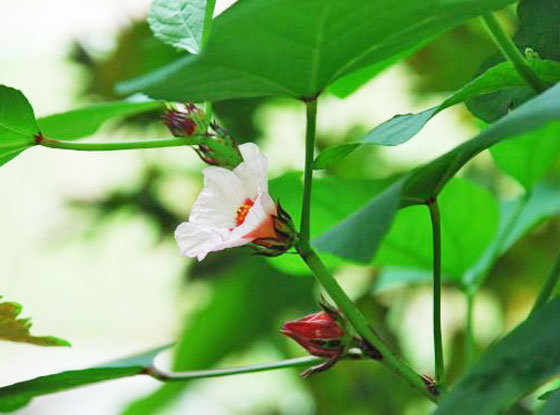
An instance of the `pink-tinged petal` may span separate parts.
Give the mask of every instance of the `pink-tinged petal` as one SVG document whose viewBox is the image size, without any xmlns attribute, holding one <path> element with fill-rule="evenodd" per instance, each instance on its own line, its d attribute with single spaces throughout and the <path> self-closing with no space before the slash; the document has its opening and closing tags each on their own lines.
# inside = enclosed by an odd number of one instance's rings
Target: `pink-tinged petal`
<svg viewBox="0 0 560 415">
<path fill-rule="evenodd" d="M 204 176 L 204 185 L 203 189 L 192 207 L 189 219 L 190 223 L 219 228 L 230 229 L 236 227 L 236 214 L 237 210 L 244 202 L 248 197 L 242 184 L 238 177 L 232 171 L 219 167 L 209 167 L 203 170 Z"/>
<path fill-rule="evenodd" d="M 233 171 L 242 183 L 249 198 L 253 200 L 257 197 L 259 192 L 268 192 L 268 175 L 267 171 L 268 165 L 268 159 L 264 155 L 260 153 L 258 147 L 252 143 L 247 143 L 240 146 L 239 149 L 242 155 L 244 161 L 237 166 Z"/>
<path fill-rule="evenodd" d="M 273 200 L 268 193 L 260 193 L 250 210 L 241 226 L 239 226 L 232 231 L 231 238 L 242 238 L 252 240 L 259 238 L 273 237 L 276 235 L 273 222 L 272 215 L 276 215 L 276 206 Z"/>
<path fill-rule="evenodd" d="M 183 255 L 192 258 L 196 258 L 200 261 L 204 259 L 208 253 L 217 250 L 216 247 L 220 245 L 231 233 L 227 230 L 211 228 L 200 225 L 184 222 L 179 225 L 175 232 L 176 241 L 180 250 Z"/>
</svg>

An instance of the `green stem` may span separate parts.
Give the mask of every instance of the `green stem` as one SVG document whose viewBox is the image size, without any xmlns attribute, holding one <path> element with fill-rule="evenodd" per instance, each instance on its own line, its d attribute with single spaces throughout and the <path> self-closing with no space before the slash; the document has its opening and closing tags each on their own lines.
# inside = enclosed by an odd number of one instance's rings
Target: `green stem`
<svg viewBox="0 0 560 415">
<path fill-rule="evenodd" d="M 301 214 L 301 224 L 297 250 L 324 289 L 335 303 L 346 318 L 360 336 L 378 350 L 382 356 L 381 361 L 395 373 L 406 380 L 415 388 L 432 401 L 436 401 L 437 390 L 431 390 L 424 378 L 413 370 L 387 347 L 378 335 L 374 332 L 361 312 L 343 290 L 311 247 L 310 242 L 310 217 L 312 182 L 312 168 L 316 126 L 317 104 L 315 99 L 306 102 L 307 116 L 306 145 L 303 198 Z"/>
<path fill-rule="evenodd" d="M 445 374 L 443 352 L 441 322 L 441 287 L 442 283 L 441 278 L 441 223 L 439 210 L 437 200 L 432 200 L 428 205 L 432 224 L 433 236 L 433 331 L 434 345 L 435 363 L 436 383 L 442 387 L 445 382 Z"/>
<path fill-rule="evenodd" d="M 303 194 L 303 199 L 301 213 L 300 236 L 301 239 L 308 242 L 310 238 L 310 219 L 311 199 L 312 179 L 313 171 L 312 167 L 314 156 L 314 150 L 316 129 L 317 103 L 316 99 L 306 102 L 306 113 L 307 117 L 306 134 L 305 157 L 304 183 Z"/>
<path fill-rule="evenodd" d="M 201 51 L 204 49 L 208 42 L 209 37 L 211 32 L 213 17 L 214 10 L 215 8 L 216 0 L 207 0 L 206 5 L 203 27 L 203 31 L 201 39 Z M 206 125 L 210 125 L 213 113 L 212 102 L 210 101 L 205 101 Z"/>
<path fill-rule="evenodd" d="M 162 139 L 124 142 L 89 143 L 85 142 L 63 141 L 56 140 L 45 138 L 41 139 L 37 144 L 47 147 L 59 149 L 77 150 L 84 151 L 106 151 L 121 150 L 142 149 L 153 148 L 170 147 L 188 145 L 196 145 L 201 144 L 205 141 L 205 137 L 197 137 Z"/>
<path fill-rule="evenodd" d="M 537 75 L 529 65 L 521 52 L 512 40 L 503 30 L 494 15 L 490 14 L 485 14 L 482 18 L 494 41 L 506 59 L 508 59 L 513 65 L 519 74 L 532 89 L 537 93 L 541 93 L 546 89 L 546 85 Z"/>
<path fill-rule="evenodd" d="M 556 287 L 560 280 L 560 254 L 559 254 L 553 267 L 531 311 L 531 314 L 535 313 L 536 311 L 547 303 L 552 295 Z"/>
<path fill-rule="evenodd" d="M 311 247 L 300 240 L 298 251 L 323 288 L 336 304 L 343 314 L 359 335 L 379 351 L 382 356 L 381 362 L 383 363 L 396 374 L 406 380 L 409 384 L 435 403 L 437 393 L 430 390 L 423 377 L 410 368 L 406 363 L 391 351 L 378 334 L 375 333 L 369 325 L 365 317 L 343 290 L 335 279 Z"/>
<path fill-rule="evenodd" d="M 181 372 L 168 372 L 160 370 L 152 366 L 147 368 L 144 373 L 162 381 L 184 381 L 192 379 L 196 379 L 216 377 L 250 373 L 286 368 L 297 367 L 306 367 L 325 360 L 323 358 L 312 356 L 291 359 L 275 362 L 231 368 Z"/>
<path fill-rule="evenodd" d="M 467 304 L 466 323 L 465 344 L 466 364 L 466 368 L 469 368 L 472 364 L 474 360 L 475 354 L 475 350 L 474 327 L 473 323 L 474 313 L 474 309 L 475 291 L 469 292 L 471 291 L 465 293 L 466 302 Z"/>
</svg>

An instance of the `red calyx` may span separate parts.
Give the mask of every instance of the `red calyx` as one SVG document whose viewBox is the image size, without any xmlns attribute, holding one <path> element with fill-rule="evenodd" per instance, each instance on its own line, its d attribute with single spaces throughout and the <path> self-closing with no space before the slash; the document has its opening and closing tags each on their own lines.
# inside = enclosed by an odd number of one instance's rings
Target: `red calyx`
<svg viewBox="0 0 560 415">
<path fill-rule="evenodd" d="M 311 354 L 316 356 L 325 357 L 331 357 L 338 356 L 343 348 L 342 339 L 345 334 L 339 323 L 326 312 L 320 312 L 308 315 L 300 319 L 294 320 L 284 323 L 281 333 L 295 340 Z"/>
</svg>

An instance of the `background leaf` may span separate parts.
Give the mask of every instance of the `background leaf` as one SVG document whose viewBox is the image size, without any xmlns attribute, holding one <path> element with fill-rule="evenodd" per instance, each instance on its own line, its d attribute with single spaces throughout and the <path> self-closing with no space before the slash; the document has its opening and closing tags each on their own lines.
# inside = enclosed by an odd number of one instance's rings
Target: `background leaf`
<svg viewBox="0 0 560 415">
<path fill-rule="evenodd" d="M 524 85 L 524 81 L 508 61 L 491 68 L 453 94 L 440 105 L 415 114 L 398 115 L 379 125 L 366 134 L 359 142 L 346 143 L 328 148 L 318 155 L 314 163 L 314 169 L 324 169 L 337 163 L 357 148 L 363 145 L 377 145 L 392 146 L 402 144 L 415 136 L 428 122 L 432 118 L 444 109 L 462 102 L 470 97 L 490 92 Z M 549 61 L 533 60 L 529 63 L 538 75 L 547 82 L 555 82 L 560 80 L 560 63 Z"/>
<path fill-rule="evenodd" d="M 398 208 L 409 205 L 425 203 L 438 195 L 444 186 L 457 172 L 461 167 L 477 154 L 504 139 L 530 131 L 551 121 L 560 119 L 560 83 L 554 87 L 518 108 L 471 140 L 407 175 L 397 183 L 375 198 L 366 206 L 315 240 L 314 244 L 318 249 L 338 255 L 344 258 L 365 262 L 369 262 L 378 248 L 381 240 L 389 229 Z"/>
<path fill-rule="evenodd" d="M 16 156 L 24 150 L 34 144 L 34 137 L 39 131 L 32 107 L 21 91 L 0 84 L 0 166 L 4 164 Z"/>
<path fill-rule="evenodd" d="M 213 297 L 193 316 L 189 317 L 188 322 L 184 328 L 176 349 L 173 367 L 174 371 L 186 370 L 209 369 L 225 357 L 248 348 L 258 339 L 265 335 L 277 337 L 281 323 L 280 318 L 286 311 L 302 309 L 310 311 L 316 307 L 311 288 L 313 283 L 311 278 L 295 278 L 284 275 L 275 270 L 262 259 L 251 255 L 244 251 L 231 251 L 214 255 L 203 263 L 197 265 L 191 274 L 196 278 L 211 278 L 215 280 Z M 159 414 L 162 407 L 179 397 L 189 384 L 183 382 L 166 384 L 153 393 L 133 403 L 123 412 L 127 415 L 136 415 Z"/>
<path fill-rule="evenodd" d="M 22 310 L 21 305 L 11 302 L 2 302 L 0 305 L 0 340 L 6 340 L 16 342 L 21 342 L 33 344 L 41 346 L 71 346 L 68 342 L 64 340 L 49 336 L 45 337 L 39 337 L 35 336 L 30 333 L 31 324 L 30 319 L 26 319 L 18 318 Z"/>
<path fill-rule="evenodd" d="M 440 415 L 451 414 L 455 415 L 488 414 L 496 414 L 510 407 L 521 398 L 551 377 L 560 374 L 560 311 L 560 298 L 557 298 L 525 321 L 511 333 L 490 348 L 480 359 L 468 373 L 449 393 L 444 396 L 435 414 Z"/>
<path fill-rule="evenodd" d="M 11 412 L 26 406 L 32 399 L 39 396 L 72 389 L 77 387 L 109 380 L 132 376 L 140 374 L 149 366 L 152 365 L 154 359 L 161 351 L 170 347 L 166 345 L 135 356 L 122 359 L 98 366 L 80 370 L 67 371 L 52 375 L 43 376 L 27 381 L 0 388 L 0 411 L 5 412 Z"/>
<path fill-rule="evenodd" d="M 534 184 L 542 179 L 549 171 L 560 159 L 560 123 L 552 123 L 542 128 L 528 133 L 513 140 L 506 141 L 498 144 L 490 150 L 495 163 L 505 172 L 513 177 L 527 189 L 531 189 Z"/>
<path fill-rule="evenodd" d="M 436 0 L 429 3 L 406 0 L 397 3 L 386 0 L 351 0 L 344 2 L 333 0 L 264 0 L 238 3 L 215 19 L 207 48 L 199 57 L 186 57 L 150 75 L 122 84 L 121 93 L 141 90 L 153 97 L 175 100 L 187 100 L 198 101 L 276 95 L 299 97 L 312 97 L 337 79 L 353 71 L 390 59 L 408 49 L 465 20 L 509 4 L 512 0 L 459 0 L 452 2 Z"/>
<path fill-rule="evenodd" d="M 164 108 L 164 103 L 143 98 L 129 100 L 108 102 L 84 107 L 62 113 L 50 115 L 39 119 L 38 123 L 42 133 L 47 137 L 65 140 L 74 140 L 92 135 L 107 121 L 114 118 L 122 118 L 155 110 Z"/>
<path fill-rule="evenodd" d="M 157 38 L 170 45 L 187 51 L 193 54 L 199 54 L 201 47 L 201 43 L 206 5 L 206 0 L 154 0 L 152 4 L 148 18 L 148 22 L 152 31 Z"/>
</svg>

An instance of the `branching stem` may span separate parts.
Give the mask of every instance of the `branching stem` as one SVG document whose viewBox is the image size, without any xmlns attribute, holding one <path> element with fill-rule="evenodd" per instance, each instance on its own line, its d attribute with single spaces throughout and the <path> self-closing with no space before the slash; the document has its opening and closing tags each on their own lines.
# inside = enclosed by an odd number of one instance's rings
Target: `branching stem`
<svg viewBox="0 0 560 415">
<path fill-rule="evenodd" d="M 494 41 L 506 59 L 511 62 L 519 74 L 525 81 L 536 93 L 540 93 L 546 90 L 546 85 L 537 75 L 527 62 L 525 58 L 513 41 L 503 30 L 494 15 L 490 14 L 485 14 L 482 18 Z"/>
<path fill-rule="evenodd" d="M 45 138 L 36 139 L 36 144 L 47 147 L 59 149 L 86 151 L 106 151 L 123 150 L 140 149 L 157 148 L 190 145 L 198 145 L 204 143 L 207 138 L 200 136 L 192 136 L 194 137 L 147 140 L 123 142 L 105 142 L 101 143 L 74 141 L 64 141 Z"/>
<path fill-rule="evenodd" d="M 533 307 L 531 315 L 548 302 L 560 280 L 560 253 L 559 253 L 555 263 Z"/>
</svg>

